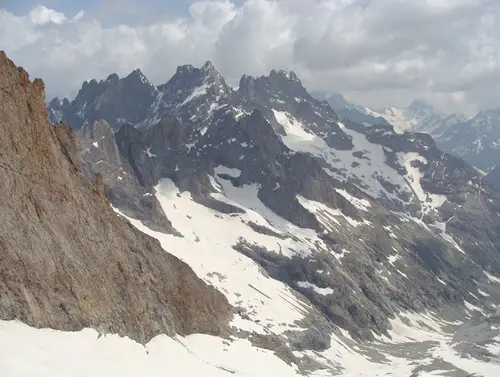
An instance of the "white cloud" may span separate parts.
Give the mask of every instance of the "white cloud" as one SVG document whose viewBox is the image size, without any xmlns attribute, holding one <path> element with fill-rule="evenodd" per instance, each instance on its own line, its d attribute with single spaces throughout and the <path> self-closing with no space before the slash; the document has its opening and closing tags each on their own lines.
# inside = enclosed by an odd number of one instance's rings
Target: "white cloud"
<svg viewBox="0 0 500 377">
<path fill-rule="evenodd" d="M 427 99 L 445 111 L 473 111 L 479 108 L 500 106 L 500 27 L 500 2 L 496 0 L 306 0 L 248 0 L 240 5 L 224 0 L 219 1 L 196 1 L 191 4 L 189 14 L 183 18 L 161 17 L 148 23 L 106 26 L 99 20 L 82 13 L 73 18 L 42 6 L 36 7 L 24 18 L 0 9 L 0 44 L 17 63 L 25 66 L 32 74 L 45 78 L 49 94 L 73 94 L 88 77 L 105 78 L 111 71 L 123 75 L 138 67 L 155 83 L 165 82 L 179 65 L 188 63 L 199 65 L 210 59 L 230 81 L 235 83 L 243 73 L 259 75 L 268 73 L 272 69 L 294 69 L 309 89 L 341 91 L 349 98 L 373 106 L 404 105 L 416 98 Z M 117 8 L 121 2 L 113 1 Z"/>
<path fill-rule="evenodd" d="M 49 23 L 62 24 L 66 20 L 66 16 L 62 13 L 53 10 L 41 5 L 37 5 L 29 13 L 29 19 L 33 25 L 45 25 Z"/>
</svg>

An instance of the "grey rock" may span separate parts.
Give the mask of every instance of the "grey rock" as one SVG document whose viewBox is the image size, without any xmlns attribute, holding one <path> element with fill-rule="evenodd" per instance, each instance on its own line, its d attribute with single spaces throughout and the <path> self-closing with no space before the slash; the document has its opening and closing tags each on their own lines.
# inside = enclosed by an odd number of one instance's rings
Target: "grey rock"
<svg viewBox="0 0 500 377">
<path fill-rule="evenodd" d="M 155 230 L 167 233 L 178 234 L 166 216 L 153 192 L 153 187 L 141 185 L 137 178 L 142 176 L 135 174 L 126 160 L 122 161 L 112 129 L 106 121 L 96 121 L 91 125 L 87 125 L 77 132 L 80 153 L 81 169 L 92 178 L 98 175 L 102 176 L 107 196 L 111 203 L 127 215 L 142 221 L 146 225 Z"/>
<path fill-rule="evenodd" d="M 137 69 L 121 80 L 116 74 L 109 75 L 107 79 L 99 81 L 93 80 L 85 81 L 76 97 L 71 103 L 66 99 L 61 100 L 55 99 L 50 102 L 48 108 L 50 118 L 53 123 L 61 121 L 76 129 L 80 129 L 85 125 L 90 125 L 99 120 L 106 120 L 115 130 L 125 123 L 136 123 L 143 119 L 154 100 L 157 93 L 156 87 L 149 82 L 139 69 Z"/>
</svg>

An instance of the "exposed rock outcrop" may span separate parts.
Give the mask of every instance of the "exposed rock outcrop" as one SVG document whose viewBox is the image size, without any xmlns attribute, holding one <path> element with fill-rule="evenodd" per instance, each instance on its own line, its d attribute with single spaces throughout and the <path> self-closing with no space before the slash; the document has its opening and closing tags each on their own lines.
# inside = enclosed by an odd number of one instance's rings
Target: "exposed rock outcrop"
<svg viewBox="0 0 500 377">
<path fill-rule="evenodd" d="M 0 229 L 0 319 L 7 320 L 16 318 L 32 326 L 69 330 L 92 327 L 105 332 L 115 332 L 143 342 L 160 333 L 170 334 L 200 332 L 214 334 L 224 333 L 231 309 L 224 296 L 198 278 L 186 264 L 163 250 L 157 241 L 138 231 L 113 211 L 102 191 L 102 183 L 93 185 L 90 179 L 79 170 L 78 148 L 73 129 L 63 125 L 52 127 L 49 123 L 43 95 L 44 85 L 41 80 L 29 81 L 28 74 L 0 52 L 0 192 L 0 213 L 2 225 Z"/>
<path fill-rule="evenodd" d="M 126 159 L 121 159 L 113 131 L 108 123 L 104 121 L 98 121 L 87 125 L 77 132 L 79 160 L 82 170 L 95 180 L 96 175 L 101 175 L 108 199 L 126 215 L 140 220 L 149 227 L 157 231 L 173 234 L 177 234 L 161 208 L 160 204 L 152 192 L 153 188 L 149 186 L 145 187 L 139 183 L 137 176 Z M 139 151 L 144 154 L 146 150 Z"/>
</svg>

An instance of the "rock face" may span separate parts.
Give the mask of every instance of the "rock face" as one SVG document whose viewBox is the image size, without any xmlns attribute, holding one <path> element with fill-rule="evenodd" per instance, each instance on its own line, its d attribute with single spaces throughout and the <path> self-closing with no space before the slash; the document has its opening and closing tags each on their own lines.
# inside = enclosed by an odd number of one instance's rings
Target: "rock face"
<svg viewBox="0 0 500 377">
<path fill-rule="evenodd" d="M 77 136 L 79 147 L 79 155 L 78 164 L 81 160 L 81 169 L 93 179 L 98 175 L 103 176 L 103 181 L 109 200 L 125 214 L 142 221 L 152 229 L 166 233 L 176 233 L 163 211 L 156 197 L 143 185 L 137 180 L 139 176 L 135 174 L 127 159 L 122 160 L 111 128 L 106 121 L 97 121 L 92 124 L 87 124 L 77 132 Z"/>
<path fill-rule="evenodd" d="M 32 84 L 23 68 L 17 68 L 1 51 L 0 56 L 0 206 L 0 318 L 6 320 L 16 318 L 32 326 L 71 330 L 92 327 L 105 332 L 115 332 L 143 342 L 160 333 L 168 334 L 202 332 L 216 334 L 224 334 L 231 309 L 224 296 L 198 278 L 188 265 L 163 250 L 157 241 L 138 231 L 113 211 L 104 195 L 104 186 L 109 182 L 111 169 L 101 172 L 108 177 L 97 175 L 95 186 L 79 169 L 79 146 L 74 131 L 63 125 L 54 128 L 49 125 L 44 102 L 44 83 L 37 79 Z M 102 142 L 108 143 L 106 158 L 119 166 L 120 159 L 108 128 L 102 123 L 82 132 L 103 138 Z"/>
<path fill-rule="evenodd" d="M 60 100 L 56 99 L 52 100 L 49 105 L 50 120 L 54 122 L 61 121 L 77 129 L 101 119 L 106 121 L 115 129 L 126 123 L 136 123 L 144 118 L 157 93 L 157 88 L 148 81 L 141 71 L 137 69 L 124 78 L 120 78 L 115 74 L 109 75 L 107 79 L 99 81 L 95 80 L 86 81 L 74 100 L 70 104 L 67 99 Z"/>
</svg>

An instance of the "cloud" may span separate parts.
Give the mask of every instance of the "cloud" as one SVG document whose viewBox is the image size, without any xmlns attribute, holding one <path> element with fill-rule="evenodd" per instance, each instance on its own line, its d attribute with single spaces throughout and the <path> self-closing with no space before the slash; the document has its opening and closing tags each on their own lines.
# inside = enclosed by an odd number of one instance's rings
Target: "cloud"
<svg viewBox="0 0 500 377">
<path fill-rule="evenodd" d="M 500 1 L 493 0 L 251 0 L 235 3 L 228 0 L 214 1 L 183 1 L 189 8 L 185 15 L 151 14 L 134 7 L 133 14 L 141 14 L 140 22 L 132 23 L 128 17 L 115 16 L 112 25 L 104 21 L 104 14 L 116 9 L 118 15 L 133 2 L 115 0 L 107 2 L 106 12 L 82 13 L 72 17 L 42 6 L 36 7 L 24 18 L 0 9 L 0 44 L 13 59 L 34 74 L 45 79 L 49 95 L 74 95 L 83 80 L 90 78 L 105 78 L 111 71 L 123 75 L 138 67 L 155 83 L 165 83 L 178 65 L 189 63 L 199 65 L 210 59 L 234 85 L 243 73 L 256 75 L 267 74 L 272 68 L 294 70 L 310 90 L 342 91 L 349 99 L 372 106 L 406 105 L 416 98 L 427 100 L 445 112 L 458 111 L 472 112 L 482 108 L 500 106 L 500 30 Z"/>
<path fill-rule="evenodd" d="M 60 24 L 67 20 L 64 14 L 40 5 L 36 6 L 30 11 L 28 16 L 31 23 L 35 25 L 45 25 L 49 23 Z"/>
</svg>

